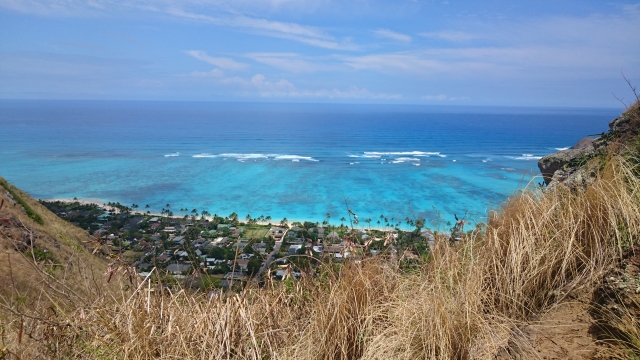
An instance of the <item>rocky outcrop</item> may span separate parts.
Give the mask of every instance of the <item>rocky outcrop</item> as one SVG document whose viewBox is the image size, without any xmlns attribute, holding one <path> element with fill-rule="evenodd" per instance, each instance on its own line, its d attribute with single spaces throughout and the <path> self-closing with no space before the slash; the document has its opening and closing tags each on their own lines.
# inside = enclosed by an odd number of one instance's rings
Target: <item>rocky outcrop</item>
<svg viewBox="0 0 640 360">
<path fill-rule="evenodd" d="M 593 144 L 594 140 L 590 138 L 584 138 L 579 141 L 572 147 L 546 156 L 539 160 L 538 165 L 547 186 L 553 185 L 553 181 L 560 182 L 566 181 L 575 172 L 576 168 L 583 160 L 588 158 L 595 153 L 595 148 Z M 584 177 L 585 174 L 580 174 Z"/>
<path fill-rule="evenodd" d="M 627 144 L 630 139 L 634 139 L 640 132 L 640 103 L 636 103 L 620 116 L 609 123 L 609 130 L 596 139 L 588 138 L 583 138 L 570 148 L 546 156 L 539 160 L 538 165 L 548 190 L 551 190 L 562 183 L 570 189 L 583 188 L 592 181 L 595 176 L 595 171 L 585 165 L 598 154 L 604 153 L 609 145 L 613 143 Z"/>
</svg>

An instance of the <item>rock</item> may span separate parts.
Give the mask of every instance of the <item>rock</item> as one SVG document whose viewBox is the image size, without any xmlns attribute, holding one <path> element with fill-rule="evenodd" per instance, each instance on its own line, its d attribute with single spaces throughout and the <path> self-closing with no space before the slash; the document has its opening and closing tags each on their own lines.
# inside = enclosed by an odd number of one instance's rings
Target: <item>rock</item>
<svg viewBox="0 0 640 360">
<path fill-rule="evenodd" d="M 574 149 L 578 150 L 583 149 L 588 149 L 589 147 L 593 147 L 594 139 L 592 138 L 587 137 L 581 139 L 574 145 L 569 149 Z"/>
<path fill-rule="evenodd" d="M 555 173 L 559 170 L 567 171 L 566 166 L 564 166 L 576 160 L 592 155 L 595 151 L 593 144 L 593 139 L 585 138 L 577 142 L 572 148 L 564 150 L 545 156 L 539 160 L 538 165 L 547 186 L 551 183 Z M 570 174 L 566 174 L 567 177 Z"/>
</svg>

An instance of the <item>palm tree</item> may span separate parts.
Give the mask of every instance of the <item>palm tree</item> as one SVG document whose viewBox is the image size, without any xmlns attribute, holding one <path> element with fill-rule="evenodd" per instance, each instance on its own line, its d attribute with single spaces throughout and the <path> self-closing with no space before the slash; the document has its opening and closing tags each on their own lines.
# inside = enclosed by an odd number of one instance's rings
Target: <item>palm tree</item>
<svg viewBox="0 0 640 360">
<path fill-rule="evenodd" d="M 280 225 L 284 227 L 287 226 L 288 222 L 287 218 L 286 217 L 282 219 L 280 223 Z"/>
<path fill-rule="evenodd" d="M 339 220 L 342 222 L 341 226 L 344 226 L 344 221 L 345 221 L 347 220 L 343 217 Z"/>
<path fill-rule="evenodd" d="M 245 218 L 248 224 L 249 223 L 250 223 L 252 219 L 251 215 L 249 214 L 247 214 Z"/>
<path fill-rule="evenodd" d="M 198 213 L 197 209 L 193 208 L 195 209 L 192 209 L 191 213 L 194 217 L 198 215 Z"/>
</svg>

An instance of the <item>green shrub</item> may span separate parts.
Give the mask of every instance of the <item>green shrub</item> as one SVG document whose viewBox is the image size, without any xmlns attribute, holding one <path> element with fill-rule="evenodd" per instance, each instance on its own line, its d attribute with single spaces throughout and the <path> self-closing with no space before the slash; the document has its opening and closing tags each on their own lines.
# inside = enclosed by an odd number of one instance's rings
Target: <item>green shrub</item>
<svg viewBox="0 0 640 360">
<path fill-rule="evenodd" d="M 20 204 L 24 209 L 28 217 L 36 222 L 41 225 L 44 225 L 44 221 L 18 194 L 8 182 L 0 177 L 0 184 L 9 192 L 16 202 Z"/>
</svg>

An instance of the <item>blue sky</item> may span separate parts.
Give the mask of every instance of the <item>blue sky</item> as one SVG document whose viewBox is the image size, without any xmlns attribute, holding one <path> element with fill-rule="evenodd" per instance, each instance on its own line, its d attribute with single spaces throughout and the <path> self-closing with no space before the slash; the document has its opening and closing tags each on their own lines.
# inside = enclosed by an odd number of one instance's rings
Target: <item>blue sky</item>
<svg viewBox="0 0 640 360">
<path fill-rule="evenodd" d="M 359 0 L 350 1 L 318 0 L 154 0 L 105 0 L 77 1 L 0 0 L 0 98 L 246 101 L 372 103 L 472 105 L 621 107 L 617 97 L 629 102 L 633 97 L 620 72 L 640 86 L 640 1 L 543 0 L 534 2 L 498 0 L 485 1 Z"/>
</svg>

